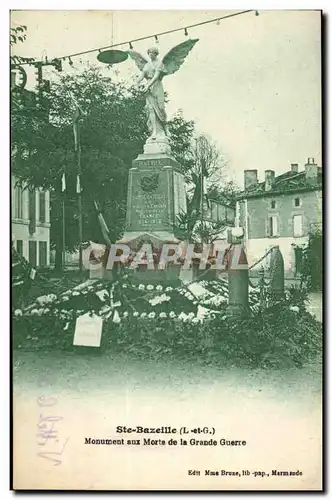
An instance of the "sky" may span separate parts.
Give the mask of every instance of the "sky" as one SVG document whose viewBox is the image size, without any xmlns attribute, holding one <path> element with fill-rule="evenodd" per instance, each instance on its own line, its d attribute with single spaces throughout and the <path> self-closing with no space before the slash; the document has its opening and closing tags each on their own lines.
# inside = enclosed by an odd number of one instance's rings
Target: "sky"
<svg viewBox="0 0 332 500">
<path fill-rule="evenodd" d="M 321 39 L 319 11 L 293 10 L 263 10 L 258 17 L 251 13 L 188 30 L 189 37 L 200 39 L 177 73 L 164 79 L 164 87 L 169 95 L 168 117 L 181 108 L 185 118 L 195 120 L 198 132 L 208 134 L 216 143 L 228 162 L 229 177 L 242 186 L 244 169 L 257 169 L 260 181 L 264 179 L 264 170 L 271 169 L 277 174 L 288 170 L 291 163 L 299 163 L 301 170 L 309 156 L 321 166 Z M 15 53 L 29 57 L 43 58 L 46 54 L 49 59 L 122 42 L 226 15 L 229 11 L 97 11 L 13 11 L 11 18 L 12 25 L 25 24 L 28 28 L 27 42 L 15 48 Z M 158 45 L 161 57 L 175 45 L 187 39 L 182 32 L 160 37 Z M 64 71 L 79 72 L 87 61 L 107 68 L 96 60 L 97 53 L 73 58 L 74 70 L 66 61 L 63 65 Z M 129 60 L 117 66 L 119 74 L 115 78 L 129 80 L 138 74 L 134 61 Z M 134 49 L 143 53 L 156 42 L 152 39 L 134 43 Z M 129 49 L 128 45 L 122 45 L 123 50 Z"/>
</svg>

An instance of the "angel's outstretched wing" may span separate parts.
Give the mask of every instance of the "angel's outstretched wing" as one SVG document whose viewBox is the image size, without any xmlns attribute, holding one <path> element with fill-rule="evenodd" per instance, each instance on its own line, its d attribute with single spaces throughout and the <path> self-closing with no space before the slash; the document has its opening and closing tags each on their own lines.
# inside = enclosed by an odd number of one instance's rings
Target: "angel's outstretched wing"
<svg viewBox="0 0 332 500">
<path fill-rule="evenodd" d="M 163 62 L 166 76 L 167 75 L 175 73 L 180 67 L 184 61 L 190 51 L 198 41 L 198 39 L 189 39 L 172 48 L 164 57 L 162 62 Z"/>
<path fill-rule="evenodd" d="M 139 53 L 135 51 L 131 50 L 129 50 L 127 51 L 130 56 L 135 62 L 139 70 L 142 71 L 147 62 L 148 62 L 146 58 Z"/>
</svg>

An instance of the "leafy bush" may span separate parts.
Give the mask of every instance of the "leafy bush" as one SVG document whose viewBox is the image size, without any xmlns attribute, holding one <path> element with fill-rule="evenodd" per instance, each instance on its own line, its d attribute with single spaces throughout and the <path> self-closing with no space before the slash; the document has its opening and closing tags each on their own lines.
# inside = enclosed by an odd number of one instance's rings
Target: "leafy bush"
<svg viewBox="0 0 332 500">
<path fill-rule="evenodd" d="M 322 290 L 323 280 L 323 240 L 321 230 L 317 230 L 309 234 L 309 239 L 307 247 L 303 250 L 301 269 L 302 280 L 306 283 L 308 288 L 312 291 L 318 291 Z"/>
</svg>

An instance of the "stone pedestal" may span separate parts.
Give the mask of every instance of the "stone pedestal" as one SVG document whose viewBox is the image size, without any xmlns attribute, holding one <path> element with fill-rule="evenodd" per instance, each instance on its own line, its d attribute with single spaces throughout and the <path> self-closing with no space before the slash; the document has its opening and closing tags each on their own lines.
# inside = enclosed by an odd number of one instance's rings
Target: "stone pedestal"
<svg viewBox="0 0 332 500">
<path fill-rule="evenodd" d="M 155 139 L 149 138 L 147 140 L 144 146 L 144 155 L 140 155 L 142 156 L 146 156 L 151 155 L 157 157 L 161 154 L 163 155 L 167 155 L 171 158 L 171 148 L 169 143 L 169 139 L 165 136 L 161 136 L 163 137 L 156 137 Z"/>
<path fill-rule="evenodd" d="M 236 241 L 235 243 L 233 242 L 229 252 L 227 268 L 228 272 L 228 279 L 229 299 L 226 314 L 231 317 L 236 317 L 247 316 L 250 314 L 249 299 L 249 274 L 246 255 L 243 249 L 239 252 L 235 253 L 237 244 L 242 246 L 240 241 Z M 239 260 L 233 263 L 233 255 L 239 255 Z M 244 266 L 246 268 L 240 269 L 236 268 L 237 264 Z"/>
<path fill-rule="evenodd" d="M 269 290 L 272 302 L 277 302 L 284 299 L 285 295 L 284 288 L 284 279 L 285 281 L 284 272 L 284 260 L 281 252 L 279 246 L 277 246 L 272 250 L 271 257 L 271 272 L 270 285 Z"/>
<path fill-rule="evenodd" d="M 172 157 L 168 140 L 148 140 L 144 147 L 144 153 L 138 156 L 129 172 L 127 203 L 126 223 L 124 235 L 118 243 L 126 244 L 133 250 L 138 250 L 146 243 L 151 244 L 153 251 L 160 251 L 165 243 L 177 244 L 181 242 L 176 237 L 177 216 L 181 213 L 186 213 L 187 207 L 186 198 L 185 181 L 177 161 Z M 143 266 L 133 272 L 139 281 L 147 281 L 152 283 L 176 281 L 179 277 L 180 265 L 172 263 L 164 270 L 160 270 L 156 264 L 154 271 Z"/>
<path fill-rule="evenodd" d="M 127 203 L 126 226 L 123 241 L 135 239 L 141 235 L 148 234 L 154 236 L 159 240 L 167 242 L 176 241 L 175 234 L 176 219 L 179 213 L 186 212 L 186 195 L 184 178 L 180 171 L 180 166 L 170 154 L 161 152 L 155 153 L 145 153 L 138 156 L 129 172 Z M 160 145 L 147 143 L 144 150 L 158 149 Z M 166 143 L 164 148 L 170 147 Z"/>
</svg>

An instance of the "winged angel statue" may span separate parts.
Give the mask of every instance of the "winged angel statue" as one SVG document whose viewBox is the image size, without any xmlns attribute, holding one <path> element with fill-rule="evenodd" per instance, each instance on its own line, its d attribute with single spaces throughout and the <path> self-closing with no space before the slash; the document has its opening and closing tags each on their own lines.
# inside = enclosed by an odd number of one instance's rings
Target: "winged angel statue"
<svg viewBox="0 0 332 500">
<path fill-rule="evenodd" d="M 137 81 L 138 86 L 145 78 L 147 82 L 144 89 L 146 93 L 146 109 L 148 117 L 148 125 L 150 133 L 150 140 L 155 140 L 167 136 L 167 120 L 165 108 L 165 101 L 164 90 L 162 82 L 164 76 L 174 74 L 181 66 L 190 51 L 199 39 L 190 39 L 174 47 L 163 57 L 162 61 L 158 60 L 159 51 L 157 47 L 153 47 L 148 49 L 147 53 L 150 59 L 148 60 L 138 52 L 132 50 L 128 51 L 129 55 L 135 62 L 141 73 Z"/>
</svg>

